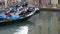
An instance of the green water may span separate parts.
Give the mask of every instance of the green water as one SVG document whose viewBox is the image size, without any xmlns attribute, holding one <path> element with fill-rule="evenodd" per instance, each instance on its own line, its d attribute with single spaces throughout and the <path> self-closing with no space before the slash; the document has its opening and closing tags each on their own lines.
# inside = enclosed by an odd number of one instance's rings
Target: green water
<svg viewBox="0 0 60 34">
<path fill-rule="evenodd" d="M 0 26 L 0 34 L 14 34 L 15 32 L 19 32 L 19 31 L 16 31 L 18 29 L 19 30 L 19 29 L 21 26 L 28 26 L 29 30 L 28 34 L 36 34 L 37 33 L 37 34 L 42 34 L 41 30 L 42 31 L 43 21 L 45 21 L 46 25 L 47 34 L 51 34 L 52 31 L 52 23 L 51 23 L 52 22 L 52 18 L 55 18 L 53 17 L 55 15 L 56 16 L 58 22 L 60 23 L 60 22 L 59 22 L 60 20 L 59 20 L 60 18 L 59 17 L 60 16 L 60 12 L 57 12 L 55 11 L 54 13 L 53 11 L 40 11 L 40 12 L 35 13 L 36 14 L 31 17 L 28 20 L 26 20 L 24 22 L 19 22 L 19 23 L 11 24 L 11 25 Z M 58 29 L 60 29 L 60 28 L 57 29 L 57 33 L 60 32 L 60 31 L 58 31 Z M 56 13 L 56 14 L 55 13 Z"/>
</svg>

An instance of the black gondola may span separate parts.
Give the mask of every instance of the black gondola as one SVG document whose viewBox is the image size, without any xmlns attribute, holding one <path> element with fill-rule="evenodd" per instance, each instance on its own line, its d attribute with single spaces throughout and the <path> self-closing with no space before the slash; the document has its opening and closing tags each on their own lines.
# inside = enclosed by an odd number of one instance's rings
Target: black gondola
<svg viewBox="0 0 60 34">
<path fill-rule="evenodd" d="M 26 11 L 22 10 L 20 14 L 18 13 L 10 15 L 11 16 L 4 14 L 5 15 L 1 14 L 3 15 L 0 14 L 0 22 L 4 22 L 16 20 L 21 19 L 23 19 L 33 15 L 37 10 L 34 9 L 36 8 L 32 9 L 27 9 Z M 30 8 L 30 7 L 29 6 L 29 8 Z M 32 7 L 31 6 L 31 8 L 32 8 Z M 31 11 L 32 10 L 34 11 Z M 1 19 L 2 19 L 2 20 L 1 21 Z"/>
<path fill-rule="evenodd" d="M 1 10 L 0 13 L 0 22 L 5 22 L 12 21 L 19 20 L 32 16 L 35 12 L 39 10 L 39 8 L 34 7 L 36 6 L 29 6 L 28 8 L 26 3 L 25 3 L 21 5 L 11 5 L 8 10 L 7 8 Z M 25 7 L 26 8 L 23 7 L 24 5 Z M 25 4 L 26 4 L 26 5 L 25 6 Z"/>
</svg>

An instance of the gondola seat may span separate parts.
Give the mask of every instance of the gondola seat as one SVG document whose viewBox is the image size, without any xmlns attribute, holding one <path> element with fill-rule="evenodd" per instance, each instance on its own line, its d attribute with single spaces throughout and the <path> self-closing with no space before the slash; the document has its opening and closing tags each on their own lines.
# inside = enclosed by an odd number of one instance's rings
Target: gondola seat
<svg viewBox="0 0 60 34">
<path fill-rule="evenodd" d="M 14 20 L 16 20 L 20 18 L 20 16 L 18 15 L 11 15 L 11 19 Z"/>
<path fill-rule="evenodd" d="M 0 14 L 0 19 L 5 19 L 6 17 L 6 15 L 4 14 Z"/>
</svg>

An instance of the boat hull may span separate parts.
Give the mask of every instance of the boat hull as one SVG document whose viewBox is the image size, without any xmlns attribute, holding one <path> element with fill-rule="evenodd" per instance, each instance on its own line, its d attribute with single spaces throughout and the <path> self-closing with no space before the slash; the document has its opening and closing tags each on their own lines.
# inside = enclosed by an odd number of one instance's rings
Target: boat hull
<svg viewBox="0 0 60 34">
<path fill-rule="evenodd" d="M 21 20 L 19 21 L 27 19 L 33 15 L 36 11 L 33 11 L 31 12 L 27 15 L 24 17 L 22 17 L 16 20 L 9 20 L 3 21 L 5 20 L 0 21 L 0 23 L 5 22 L 16 21 Z"/>
</svg>

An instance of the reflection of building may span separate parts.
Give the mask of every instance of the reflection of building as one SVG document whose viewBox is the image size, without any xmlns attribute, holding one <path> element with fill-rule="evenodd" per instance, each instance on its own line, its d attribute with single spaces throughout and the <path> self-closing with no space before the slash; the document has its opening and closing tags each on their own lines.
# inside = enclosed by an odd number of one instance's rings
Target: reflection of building
<svg viewBox="0 0 60 34">
<path fill-rule="evenodd" d="M 40 30 L 41 34 L 60 34 L 60 11 L 59 13 L 55 12 L 52 13 L 51 11 L 51 13 L 49 12 L 41 13 L 43 12 L 45 11 L 43 11 L 40 13 L 42 14 L 40 22 L 39 21 L 41 28 L 41 32 Z M 58 14 L 58 15 L 57 16 L 57 14 Z"/>
</svg>

